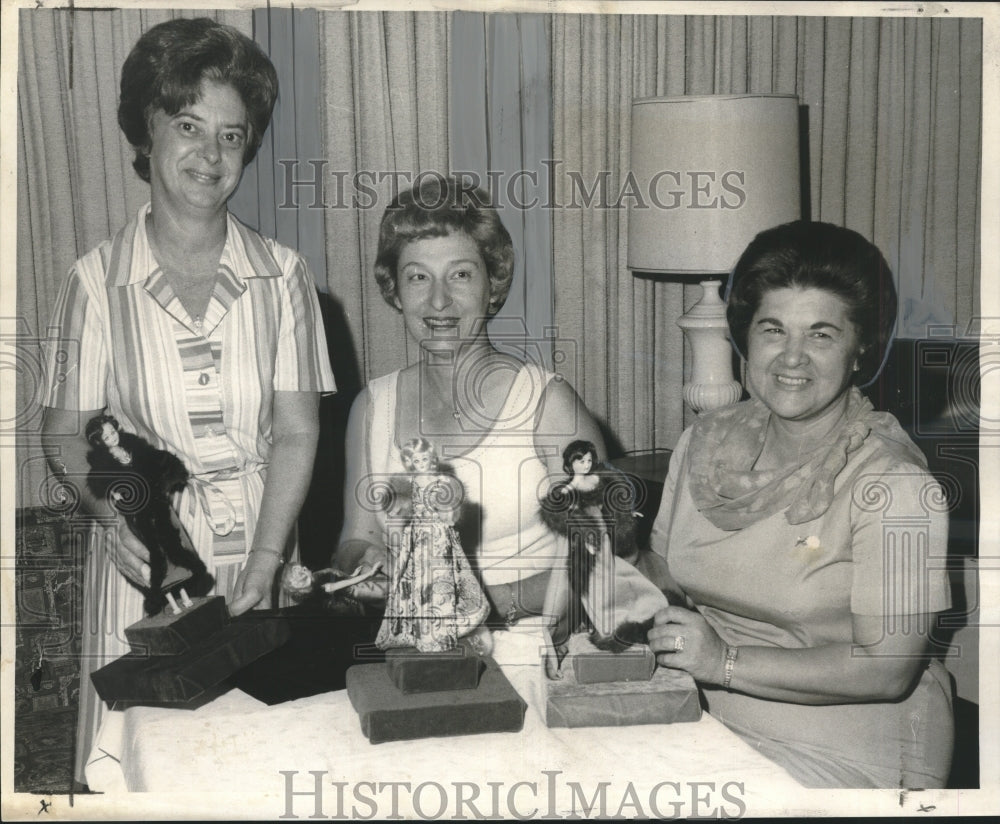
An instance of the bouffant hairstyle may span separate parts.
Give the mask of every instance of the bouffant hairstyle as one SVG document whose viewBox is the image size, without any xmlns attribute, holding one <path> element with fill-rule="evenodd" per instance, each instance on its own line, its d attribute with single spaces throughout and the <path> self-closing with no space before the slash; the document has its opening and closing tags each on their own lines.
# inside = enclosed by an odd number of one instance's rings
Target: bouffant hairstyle
<svg viewBox="0 0 1000 824">
<path fill-rule="evenodd" d="M 857 232 L 830 223 L 795 221 L 760 232 L 742 254 L 730 278 L 727 302 L 727 319 L 732 340 L 742 356 L 746 358 L 749 327 L 765 293 L 771 290 L 790 287 L 822 289 L 835 295 L 847 305 L 849 318 L 856 326 L 860 336 L 859 368 L 853 375 L 854 384 L 863 386 L 874 380 L 880 370 L 893 335 L 897 310 L 897 295 L 890 269 L 879 249 Z"/>
<path fill-rule="evenodd" d="M 274 66 L 259 46 L 236 29 L 208 18 L 178 18 L 156 25 L 144 33 L 136 43 L 123 65 L 118 112 L 118 124 L 135 151 L 133 166 L 140 178 L 149 183 L 151 138 L 148 124 L 154 111 L 162 110 L 171 116 L 200 99 L 203 80 L 232 86 L 240 97 L 247 112 L 248 132 L 243 159 L 244 167 L 255 157 L 271 118 L 278 91 L 278 79 Z"/>
<path fill-rule="evenodd" d="M 596 466 L 598 458 L 595 444 L 586 440 L 574 440 L 565 448 L 562 454 L 563 460 L 563 468 L 566 473 L 571 475 L 574 474 L 573 465 L 575 461 L 583 458 L 589 455 Z"/>
<path fill-rule="evenodd" d="M 434 175 L 421 175 L 413 188 L 400 192 L 387 208 L 381 221 L 378 248 L 375 266 L 375 278 L 386 301 L 397 310 L 397 265 L 403 246 L 412 241 L 463 233 L 474 241 L 485 264 L 490 286 L 489 315 L 495 314 L 506 300 L 513 276 L 514 253 L 512 241 L 487 193 L 482 189 L 463 184 L 461 180 Z"/>
</svg>

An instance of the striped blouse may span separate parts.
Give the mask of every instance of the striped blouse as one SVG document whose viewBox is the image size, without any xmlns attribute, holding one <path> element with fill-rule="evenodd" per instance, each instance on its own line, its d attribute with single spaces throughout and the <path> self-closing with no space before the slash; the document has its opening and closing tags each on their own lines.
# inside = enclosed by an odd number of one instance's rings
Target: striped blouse
<svg viewBox="0 0 1000 824">
<path fill-rule="evenodd" d="M 126 227 L 76 262 L 59 292 L 52 325 L 58 329 L 47 349 L 46 406 L 75 411 L 107 408 L 126 429 L 181 457 L 195 478 L 185 496 L 190 517 L 200 508 L 216 538 L 214 555 L 243 555 L 250 536 L 242 533 L 245 523 L 252 531 L 259 499 L 272 442 L 272 404 L 274 391 L 336 391 L 313 278 L 302 256 L 246 227 L 230 215 L 215 288 L 203 319 L 190 318 L 152 255 L 145 229 L 148 203 Z"/>
</svg>

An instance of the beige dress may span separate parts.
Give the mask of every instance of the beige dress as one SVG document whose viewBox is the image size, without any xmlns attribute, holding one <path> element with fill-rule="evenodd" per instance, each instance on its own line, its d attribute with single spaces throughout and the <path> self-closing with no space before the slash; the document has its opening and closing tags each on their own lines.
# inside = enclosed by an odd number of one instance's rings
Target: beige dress
<svg viewBox="0 0 1000 824">
<path fill-rule="evenodd" d="M 801 648 L 852 641 L 851 615 L 903 615 L 914 621 L 951 605 L 944 563 L 947 550 L 947 518 L 933 479 L 922 466 L 898 460 L 898 453 L 872 433 L 835 479 L 833 503 L 820 518 L 791 526 L 780 511 L 737 531 L 719 529 L 700 513 L 690 493 L 690 429 L 684 433 L 672 457 L 668 479 L 652 535 L 652 549 L 666 556 L 671 574 L 727 644 Z M 912 692 L 901 701 L 813 706 L 759 698 L 719 688 L 704 689 L 709 711 L 809 787 L 942 787 L 948 777 L 953 737 L 950 682 L 940 661 L 928 665 Z"/>
</svg>

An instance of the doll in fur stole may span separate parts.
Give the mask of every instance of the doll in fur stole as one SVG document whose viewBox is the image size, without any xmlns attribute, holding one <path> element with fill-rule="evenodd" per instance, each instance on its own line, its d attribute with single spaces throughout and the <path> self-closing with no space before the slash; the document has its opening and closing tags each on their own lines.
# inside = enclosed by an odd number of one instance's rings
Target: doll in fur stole
<svg viewBox="0 0 1000 824">
<path fill-rule="evenodd" d="M 598 466 L 596 447 L 589 441 L 575 440 L 563 450 L 563 466 L 568 478 L 552 484 L 541 504 L 542 519 L 550 529 L 569 538 L 568 576 L 569 580 L 569 603 L 565 618 L 557 632 L 561 636 L 573 632 L 582 624 L 589 626 L 591 643 L 603 650 L 621 651 L 633 643 L 646 643 L 646 634 L 652 625 L 652 613 L 637 618 L 633 615 L 601 629 L 587 612 L 585 599 L 591 579 L 603 553 L 612 552 L 610 568 L 615 570 L 615 563 L 628 564 L 620 558 L 634 555 L 636 539 L 636 490 L 626 476 L 615 470 Z"/>
<path fill-rule="evenodd" d="M 189 594 L 200 595 L 208 592 L 214 582 L 172 509 L 170 496 L 186 487 L 190 474 L 181 460 L 172 453 L 154 447 L 141 437 L 121 430 L 117 419 L 109 415 L 98 415 L 87 423 L 85 435 L 92 448 L 87 456 L 90 467 L 87 482 L 90 492 L 100 499 L 107 499 L 122 515 L 128 527 L 150 552 L 150 582 L 143 605 L 148 615 L 153 615 L 161 611 L 167 602 L 166 592 L 183 582 Z"/>
</svg>

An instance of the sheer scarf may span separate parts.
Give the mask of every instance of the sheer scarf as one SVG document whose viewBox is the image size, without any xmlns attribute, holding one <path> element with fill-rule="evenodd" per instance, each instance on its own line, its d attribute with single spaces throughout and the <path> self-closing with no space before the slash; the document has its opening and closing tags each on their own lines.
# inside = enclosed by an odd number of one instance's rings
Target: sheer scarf
<svg viewBox="0 0 1000 824">
<path fill-rule="evenodd" d="M 826 441 L 794 463 L 778 468 L 759 471 L 752 469 L 762 451 L 771 413 L 761 401 L 752 399 L 700 417 L 693 426 L 690 450 L 690 488 L 696 507 L 711 523 L 723 530 L 740 530 L 783 509 L 789 524 L 798 524 L 814 520 L 826 512 L 833 500 L 835 480 L 846 465 L 850 455 L 860 448 L 873 431 L 901 448 L 908 459 L 923 467 L 928 463 L 892 414 L 875 411 L 869 400 L 853 387 L 848 391 L 847 410 Z"/>
</svg>

